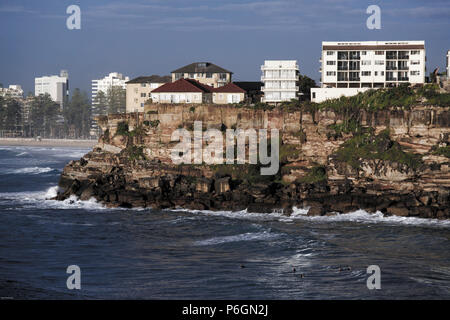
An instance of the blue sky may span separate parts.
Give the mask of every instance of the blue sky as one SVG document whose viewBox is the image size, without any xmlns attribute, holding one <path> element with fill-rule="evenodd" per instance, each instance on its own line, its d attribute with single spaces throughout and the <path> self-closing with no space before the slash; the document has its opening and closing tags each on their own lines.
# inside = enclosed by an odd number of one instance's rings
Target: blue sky
<svg viewBox="0 0 450 320">
<path fill-rule="evenodd" d="M 26 92 L 34 90 L 34 77 L 59 73 L 60 69 L 68 69 L 71 89 L 78 87 L 90 93 L 91 79 L 101 78 L 110 72 L 119 72 L 132 77 L 155 74 L 164 75 L 177 68 L 195 61 L 210 61 L 234 72 L 234 80 L 246 81 L 259 80 L 264 59 L 298 59 L 301 72 L 318 81 L 319 76 L 321 41 L 406 40 L 425 40 L 427 53 L 427 73 L 436 67 L 445 68 L 445 55 L 450 46 L 450 0 L 407 1 L 315 0 L 132 0 L 107 1 L 43 0 L 0 0 L 0 82 L 5 86 L 12 84 L 21 84 Z M 66 9 L 71 3 L 81 7 L 81 30 L 67 30 L 66 25 Z M 381 30 L 370 30 L 366 28 L 366 8 L 373 3 L 381 7 Z"/>
</svg>

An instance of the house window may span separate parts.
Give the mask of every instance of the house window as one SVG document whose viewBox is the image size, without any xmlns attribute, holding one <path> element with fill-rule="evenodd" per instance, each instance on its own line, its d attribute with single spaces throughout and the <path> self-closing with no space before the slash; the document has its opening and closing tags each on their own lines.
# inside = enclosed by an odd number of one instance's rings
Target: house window
<svg viewBox="0 0 450 320">
<path fill-rule="evenodd" d="M 378 76 L 378 71 L 374 71 L 374 75 L 377 76 Z"/>
<path fill-rule="evenodd" d="M 146 93 L 141 93 L 141 97 L 146 97 Z"/>
<path fill-rule="evenodd" d="M 206 73 L 206 78 L 212 78 L 212 73 Z"/>
<path fill-rule="evenodd" d="M 368 53 L 365 51 L 361 51 L 361 55 L 366 55 Z"/>
<path fill-rule="evenodd" d="M 190 73 L 189 76 L 189 78 L 194 78 L 194 73 Z"/>
<path fill-rule="evenodd" d="M 144 107 L 144 103 L 141 103 L 141 107 Z"/>
<path fill-rule="evenodd" d="M 145 83 L 141 83 L 141 87 L 146 87 L 146 84 Z"/>
<path fill-rule="evenodd" d="M 316 98 L 316 94 L 314 91 L 312 94 L 312 98 L 315 99 Z"/>
<path fill-rule="evenodd" d="M 420 53 L 420 51 L 418 50 L 412 50 L 411 53 L 411 55 L 419 55 Z"/>
</svg>

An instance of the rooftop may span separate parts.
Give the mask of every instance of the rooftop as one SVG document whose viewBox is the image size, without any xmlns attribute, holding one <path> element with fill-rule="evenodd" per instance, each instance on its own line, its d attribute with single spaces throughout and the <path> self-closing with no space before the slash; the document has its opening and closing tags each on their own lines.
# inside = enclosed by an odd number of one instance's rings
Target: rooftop
<svg viewBox="0 0 450 320">
<path fill-rule="evenodd" d="M 174 73 L 228 73 L 232 74 L 232 72 L 227 70 L 212 63 L 208 62 L 196 62 L 191 64 L 190 64 L 175 70 L 171 72 Z"/>
<path fill-rule="evenodd" d="M 171 82 L 171 77 L 169 76 L 162 76 L 156 75 L 152 75 L 150 76 L 140 76 L 133 79 L 125 83 L 128 83 L 126 84 L 141 83 L 166 83 Z"/>
<path fill-rule="evenodd" d="M 208 93 L 212 93 L 214 88 L 207 85 L 201 83 L 196 80 L 190 79 L 186 79 L 182 78 L 174 82 L 167 83 L 152 91 L 152 93 L 165 92 L 197 92 Z"/>
</svg>

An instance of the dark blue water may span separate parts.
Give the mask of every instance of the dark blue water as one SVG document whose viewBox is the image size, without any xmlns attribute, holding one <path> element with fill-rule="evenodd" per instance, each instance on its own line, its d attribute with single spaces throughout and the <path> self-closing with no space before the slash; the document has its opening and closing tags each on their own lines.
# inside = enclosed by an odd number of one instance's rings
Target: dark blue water
<svg viewBox="0 0 450 320">
<path fill-rule="evenodd" d="M 383 218 L 380 214 L 370 215 L 363 211 L 332 217 L 305 217 L 305 210 L 298 209 L 293 217 L 286 217 L 279 214 L 252 214 L 244 212 L 209 212 L 106 209 L 92 200 L 83 202 L 75 199 L 59 202 L 45 199 L 54 194 L 60 172 L 69 160 L 79 158 L 89 150 L 62 148 L 0 147 L 0 297 L 11 297 L 17 299 L 91 299 L 114 298 L 171 299 L 425 299 L 450 298 L 450 222 L 409 218 Z M 70 265 L 78 265 L 81 269 L 81 290 L 68 290 L 66 268 Z M 381 290 L 369 290 L 366 285 L 368 265 L 378 265 L 381 270 Z"/>
</svg>

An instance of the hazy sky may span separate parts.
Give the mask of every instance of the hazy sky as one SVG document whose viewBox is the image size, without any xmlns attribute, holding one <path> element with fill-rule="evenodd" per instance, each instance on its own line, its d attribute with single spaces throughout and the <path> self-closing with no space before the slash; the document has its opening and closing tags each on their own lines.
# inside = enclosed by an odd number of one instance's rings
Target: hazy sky
<svg viewBox="0 0 450 320">
<path fill-rule="evenodd" d="M 61 0 L 0 0 L 0 82 L 5 86 L 12 84 L 21 84 L 26 92 L 34 90 L 34 76 L 58 74 L 60 69 L 68 69 L 71 91 L 77 87 L 90 93 L 91 79 L 101 78 L 110 72 L 119 72 L 130 77 L 155 74 L 165 75 L 177 68 L 196 61 L 209 61 L 234 72 L 234 80 L 246 81 L 259 80 L 264 59 L 298 59 L 301 73 L 319 81 L 321 41 L 406 40 L 426 40 L 427 73 L 438 67 L 444 71 L 446 53 L 450 46 L 450 0 L 409 1 L 313 0 L 149 0 L 106 1 L 102 0 L 69 1 Z M 382 30 L 369 30 L 366 26 L 366 8 L 373 3 L 381 7 Z M 66 25 L 66 9 L 71 3 L 81 7 L 81 30 L 67 30 Z"/>
</svg>

